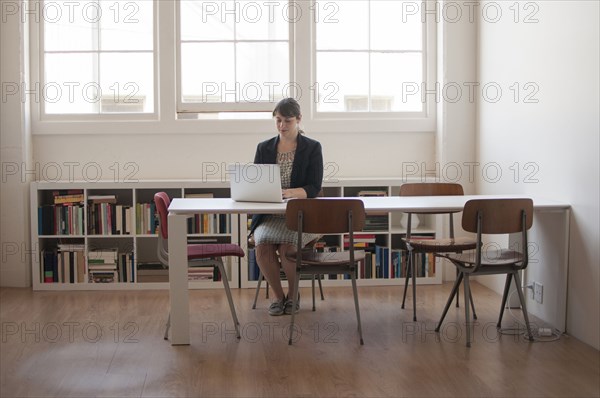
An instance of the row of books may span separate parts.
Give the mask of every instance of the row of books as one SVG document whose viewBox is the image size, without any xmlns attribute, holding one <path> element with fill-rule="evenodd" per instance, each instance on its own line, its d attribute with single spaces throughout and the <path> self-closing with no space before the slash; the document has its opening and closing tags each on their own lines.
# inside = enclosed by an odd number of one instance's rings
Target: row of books
<svg viewBox="0 0 600 398">
<path fill-rule="evenodd" d="M 188 234 L 226 234 L 231 232 L 230 216 L 226 214 L 197 214 L 187 219 L 188 227 Z"/>
<path fill-rule="evenodd" d="M 65 203 L 56 205 L 46 205 L 38 207 L 38 235 L 84 235 L 84 208 L 82 204 Z"/>
<path fill-rule="evenodd" d="M 128 235 L 132 234 L 134 222 L 133 213 L 131 206 L 118 205 L 107 203 L 99 203 L 88 206 L 88 233 L 99 235 Z"/>
<path fill-rule="evenodd" d="M 55 250 L 42 250 L 40 259 L 41 273 L 41 283 L 83 283 L 86 279 L 86 266 L 84 250 L 84 245 L 76 244 L 71 245 L 59 244 Z"/>
<path fill-rule="evenodd" d="M 42 251 L 40 261 L 41 283 L 103 283 L 126 282 L 135 282 L 135 262 L 133 253 L 119 253 L 117 248 L 109 249 L 94 250 L 85 255 L 85 249 L 83 244 L 60 244 L 54 249 L 47 249 Z"/>
<path fill-rule="evenodd" d="M 408 271 L 408 253 L 403 250 L 391 249 L 388 247 L 377 245 L 373 247 L 358 247 L 362 250 L 365 250 L 365 259 L 358 262 L 358 266 L 357 279 L 386 279 L 405 278 Z M 433 277 L 436 271 L 435 262 L 435 257 L 431 254 L 420 253 L 415 256 L 416 277 Z M 257 281 L 259 277 L 259 269 L 253 248 L 248 251 L 248 279 L 251 281 Z M 340 250 L 339 246 L 326 246 L 318 249 L 325 252 L 334 252 Z M 328 275 L 326 279 L 350 279 L 349 275 L 333 275 Z"/>
<path fill-rule="evenodd" d="M 137 234 L 154 234 L 158 232 L 159 219 L 158 215 L 156 211 L 156 206 L 154 202 L 149 203 L 138 203 L 135 205 L 136 221 L 136 230 Z"/>
<path fill-rule="evenodd" d="M 137 234 L 157 234 L 159 222 L 155 203 L 139 203 L 135 205 L 135 218 L 132 206 L 111 203 L 115 198 L 91 203 L 87 207 L 88 233 L 94 235 L 129 235 L 133 233 L 134 227 Z M 65 203 L 54 205 L 43 205 L 38 208 L 38 235 L 84 235 L 84 204 Z M 231 232 L 230 217 L 225 214 L 199 214 L 188 219 L 188 234 L 225 234 Z"/>
</svg>

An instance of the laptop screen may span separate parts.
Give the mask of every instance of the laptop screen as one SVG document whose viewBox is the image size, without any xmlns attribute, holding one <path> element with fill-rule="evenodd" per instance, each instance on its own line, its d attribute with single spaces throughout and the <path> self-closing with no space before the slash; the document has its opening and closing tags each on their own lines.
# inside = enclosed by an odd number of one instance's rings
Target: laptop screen
<svg viewBox="0 0 600 398">
<path fill-rule="evenodd" d="M 236 201 L 265 202 L 269 202 L 276 203 L 283 202 L 282 195 L 280 169 L 277 164 L 243 164 L 237 163 L 228 166 L 230 181 L 230 186 L 231 198 Z"/>
</svg>

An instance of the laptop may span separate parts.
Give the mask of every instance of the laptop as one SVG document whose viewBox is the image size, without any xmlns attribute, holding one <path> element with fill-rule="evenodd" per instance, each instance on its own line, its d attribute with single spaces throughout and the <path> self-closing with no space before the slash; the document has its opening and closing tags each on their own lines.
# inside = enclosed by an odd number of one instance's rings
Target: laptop
<svg viewBox="0 0 600 398">
<path fill-rule="evenodd" d="M 230 179 L 230 189 L 231 197 L 234 201 L 247 202 L 259 202 L 280 203 L 284 202 L 282 195 L 281 178 L 279 165 L 275 164 L 243 164 L 237 163 L 228 166 L 228 172 Z"/>
</svg>

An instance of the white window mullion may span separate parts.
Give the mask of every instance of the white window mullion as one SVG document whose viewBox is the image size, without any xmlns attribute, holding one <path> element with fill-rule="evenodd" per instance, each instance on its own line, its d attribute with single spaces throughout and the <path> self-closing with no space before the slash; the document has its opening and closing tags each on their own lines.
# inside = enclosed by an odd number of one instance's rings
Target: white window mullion
<svg viewBox="0 0 600 398">
<path fill-rule="evenodd" d="M 179 25 L 179 13 L 180 1 L 156 1 L 156 9 L 158 15 L 155 18 L 155 23 L 157 34 L 158 46 L 154 49 L 159 54 L 155 58 L 158 64 L 157 67 L 156 79 L 158 79 L 157 90 L 157 100 L 159 104 L 157 109 L 160 121 L 175 121 L 177 109 L 181 102 L 181 94 L 180 90 L 181 84 L 181 45 Z"/>
<path fill-rule="evenodd" d="M 43 22 L 30 23 L 31 52 L 32 56 L 30 62 L 30 86 L 34 87 L 37 83 L 41 88 L 45 83 L 46 81 L 45 66 L 45 61 L 44 46 L 45 38 L 43 26 Z M 39 122 L 46 113 L 45 106 L 45 101 L 40 99 L 32 102 L 32 114 L 33 118 L 32 125 L 34 131 L 37 127 Z M 36 9 L 40 9 L 42 5 L 42 1 L 40 0 L 34 1 Z"/>
<path fill-rule="evenodd" d="M 291 51 L 290 60 L 293 65 L 293 73 L 291 76 L 291 82 L 298 88 L 298 92 L 294 95 L 298 101 L 304 114 L 302 124 L 308 129 L 310 125 L 310 121 L 316 111 L 316 101 L 315 96 L 316 92 L 313 85 L 315 78 L 315 67 L 316 57 L 312 50 L 316 47 L 315 34 L 315 25 L 313 22 L 314 14 L 315 0 L 309 1 L 302 1 L 294 3 L 301 9 L 303 17 L 296 23 L 290 23 L 290 53 Z"/>
<path fill-rule="evenodd" d="M 101 72 L 100 63 L 102 44 L 101 42 L 100 25 L 101 17 L 94 21 L 92 33 L 92 42 L 93 46 L 92 51 L 94 57 L 93 68 L 93 78 L 95 82 L 98 86 L 96 87 L 101 87 Z M 100 114 L 101 112 L 101 105 L 102 101 L 95 101 L 94 108 L 94 112 Z M 95 1 L 98 8 L 100 7 L 99 1 Z M 95 93 L 96 97 L 97 97 L 99 93 Z"/>
<path fill-rule="evenodd" d="M 371 80 L 372 58 L 372 52 L 371 29 L 371 22 L 372 24 L 371 15 L 371 0 L 368 0 L 367 22 L 368 42 L 368 77 L 367 75 L 368 83 L 367 108 L 367 112 L 371 112 L 372 108 L 372 92 L 371 88 L 372 84 Z"/>
</svg>

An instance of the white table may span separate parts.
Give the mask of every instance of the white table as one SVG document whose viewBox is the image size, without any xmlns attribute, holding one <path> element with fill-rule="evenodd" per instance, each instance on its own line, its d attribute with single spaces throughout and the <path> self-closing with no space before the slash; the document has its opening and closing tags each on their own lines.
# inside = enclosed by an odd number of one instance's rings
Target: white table
<svg viewBox="0 0 600 398">
<path fill-rule="evenodd" d="M 168 225 L 169 245 L 170 312 L 171 316 L 171 341 L 173 345 L 188 345 L 190 341 L 189 306 L 189 293 L 187 269 L 187 218 L 197 213 L 228 214 L 242 214 L 255 213 L 273 214 L 285 212 L 286 203 L 235 202 L 228 198 L 174 198 L 169 207 Z M 364 204 L 366 211 L 400 212 L 405 211 L 461 211 L 467 201 L 471 199 L 532 197 L 536 213 L 551 212 L 563 212 L 564 246 L 559 262 L 565 277 L 568 271 L 569 204 L 536 197 L 520 195 L 476 195 L 469 196 L 401 197 L 397 196 L 381 197 L 360 197 Z M 567 279 L 566 276 L 558 294 L 561 298 L 559 303 L 560 325 L 566 325 L 566 299 Z"/>
</svg>

